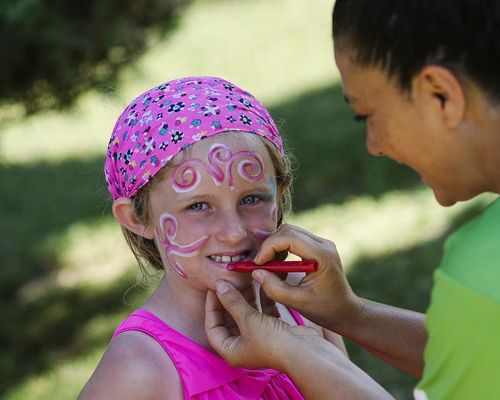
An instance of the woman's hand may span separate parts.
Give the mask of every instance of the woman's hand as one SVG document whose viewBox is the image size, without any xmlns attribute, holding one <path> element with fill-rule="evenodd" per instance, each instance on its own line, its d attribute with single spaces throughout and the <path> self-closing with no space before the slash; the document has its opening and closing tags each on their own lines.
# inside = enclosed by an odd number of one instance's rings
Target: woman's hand
<svg viewBox="0 0 500 400">
<path fill-rule="evenodd" d="M 321 337 L 320 333 L 312 327 L 300 326 L 291 326 L 279 319 L 259 312 L 246 301 L 242 294 L 226 281 L 219 281 L 215 284 L 217 292 L 209 291 L 206 300 L 205 329 L 210 345 L 227 361 L 234 366 L 253 369 L 264 368 L 272 368 L 286 373 L 294 382 L 305 397 L 318 400 L 328 399 L 351 400 L 394 400 L 387 392 L 348 359 L 338 348 Z M 224 315 L 226 309 L 239 327 L 239 333 L 235 333 L 231 327 L 226 326 Z"/>
<path fill-rule="evenodd" d="M 275 301 L 294 308 L 311 321 L 355 342 L 382 360 L 416 377 L 420 377 L 423 369 L 423 355 L 427 337 L 422 314 L 373 302 L 357 297 L 351 289 L 344 274 L 343 268 L 335 246 L 332 242 L 316 236 L 299 227 L 284 224 L 272 235 L 263 242 L 261 249 L 253 261 L 259 264 L 271 261 L 276 253 L 287 251 L 304 259 L 317 260 L 318 270 L 305 276 L 297 286 L 292 286 L 268 271 L 257 270 L 252 273 L 255 280 L 259 282 L 268 297 Z"/>
<path fill-rule="evenodd" d="M 282 280 L 272 273 L 264 270 L 253 271 L 253 278 L 260 283 L 267 296 L 275 301 L 294 308 L 307 318 L 317 324 L 337 332 L 348 330 L 349 324 L 357 319 L 364 307 L 364 303 L 353 293 L 345 277 L 341 261 L 333 242 L 314 235 L 304 229 L 288 224 L 284 224 L 272 235 L 263 242 L 260 250 L 254 259 L 255 263 L 262 264 L 274 259 L 276 254 L 286 251 L 307 260 L 316 260 L 318 267 L 317 271 L 306 275 L 297 286 L 293 286 Z"/>
<path fill-rule="evenodd" d="M 283 371 L 287 370 L 282 356 L 287 355 L 289 359 L 293 352 L 301 349 L 301 344 L 307 336 L 309 340 L 315 338 L 323 340 L 318 331 L 313 328 L 304 326 L 292 326 L 277 318 L 279 315 L 273 301 L 262 304 L 264 313 L 259 312 L 248 303 L 244 296 L 227 281 L 217 281 L 216 286 L 219 297 L 212 291 L 207 292 L 205 328 L 210 345 L 232 365 L 247 368 L 272 368 Z M 231 316 L 239 329 L 225 317 L 226 310 Z"/>
</svg>

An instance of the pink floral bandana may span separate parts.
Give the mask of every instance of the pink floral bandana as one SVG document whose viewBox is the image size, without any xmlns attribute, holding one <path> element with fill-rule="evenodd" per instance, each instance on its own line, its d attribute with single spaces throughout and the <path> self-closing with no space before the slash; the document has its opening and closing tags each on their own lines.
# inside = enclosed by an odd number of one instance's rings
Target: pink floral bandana
<svg viewBox="0 0 500 400">
<path fill-rule="evenodd" d="M 268 111 L 254 96 L 229 82 L 218 77 L 186 77 L 166 82 L 147 91 L 130 103 L 118 118 L 109 142 L 104 170 L 109 191 L 115 200 L 121 197 L 132 197 L 164 166 L 183 149 L 205 138 L 229 131 L 249 132 L 265 138 L 275 145 L 283 156 L 283 145 L 276 125 Z"/>
</svg>

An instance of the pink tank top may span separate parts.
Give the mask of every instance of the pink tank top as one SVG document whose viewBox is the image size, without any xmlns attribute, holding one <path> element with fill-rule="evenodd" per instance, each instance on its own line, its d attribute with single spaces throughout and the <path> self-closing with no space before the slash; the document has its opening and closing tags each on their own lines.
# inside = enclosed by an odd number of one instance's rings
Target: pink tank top
<svg viewBox="0 0 500 400">
<path fill-rule="evenodd" d="M 122 322 L 115 332 L 113 337 L 127 331 L 140 331 L 150 336 L 158 342 L 168 354 L 176 367 L 183 384 L 184 399 L 209 400 L 300 400 L 305 399 L 287 375 L 272 369 L 253 370 L 234 368 L 227 363 L 219 356 L 209 351 L 192 340 L 173 329 L 153 314 L 143 309 L 138 309 Z M 302 317 L 294 310 L 289 309 L 296 322 L 300 325 L 304 324 Z"/>
</svg>

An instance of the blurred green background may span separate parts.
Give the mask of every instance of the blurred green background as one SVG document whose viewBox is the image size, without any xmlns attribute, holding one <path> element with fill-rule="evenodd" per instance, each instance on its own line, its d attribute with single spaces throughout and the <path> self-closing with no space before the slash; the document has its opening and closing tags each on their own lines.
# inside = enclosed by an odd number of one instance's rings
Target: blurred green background
<svg viewBox="0 0 500 400">
<path fill-rule="evenodd" d="M 159 83 L 182 75 L 219 75 L 252 92 L 268 106 L 296 159 L 295 212 L 290 221 L 336 242 L 353 288 L 360 296 L 424 312 L 428 304 L 433 270 L 438 265 L 445 236 L 458 225 L 480 212 L 492 199 L 487 196 L 447 209 L 438 206 L 431 192 L 412 171 L 389 160 L 370 157 L 365 150 L 363 126 L 352 122 L 352 113 L 345 104 L 333 59 L 330 31 L 332 0 L 307 2 L 300 0 L 201 0 L 187 2 L 177 1 L 153 14 L 165 12 L 163 20 L 132 7 L 133 20 L 121 16 L 106 48 L 86 55 L 87 71 L 78 76 L 68 75 L 52 88 L 50 81 L 55 75 L 31 74 L 17 94 L 12 80 L 1 80 L 0 107 L 0 316 L 0 399 L 74 399 L 97 364 L 112 333 L 118 322 L 139 305 L 151 288 L 137 283 L 137 268 L 112 217 L 102 171 L 105 148 L 116 117 L 133 96 Z M 349 343 L 350 357 L 399 399 L 409 399 L 415 381 L 381 362 Z M 51 7 L 40 10 L 36 0 L 23 0 L 24 11 L 5 6 L 1 20 L 19 23 L 21 12 L 51 13 Z M 66 35 L 73 25 L 65 19 L 52 18 L 52 31 Z M 93 31 L 92 20 L 97 25 L 105 23 L 87 12 L 80 34 Z M 26 43 L 36 48 L 36 23 L 26 29 Z M 2 45 L 13 40 L 3 24 Z M 37 65 L 17 60 L 27 72 Z M 100 1 L 115 7 L 134 2 Z M 82 12 L 71 10 L 81 27 Z M 51 42 L 43 42 L 42 58 Z M 133 44 L 122 31 L 135 36 Z M 76 65 L 74 60 L 64 67 L 71 70 Z M 19 66 L 11 62 L 11 74 Z"/>
</svg>

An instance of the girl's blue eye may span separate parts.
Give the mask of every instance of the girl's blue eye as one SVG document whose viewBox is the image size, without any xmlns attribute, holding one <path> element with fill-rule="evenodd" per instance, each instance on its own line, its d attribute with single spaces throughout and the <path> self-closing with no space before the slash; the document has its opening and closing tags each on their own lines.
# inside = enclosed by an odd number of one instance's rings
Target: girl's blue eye
<svg viewBox="0 0 500 400">
<path fill-rule="evenodd" d="M 242 203 L 245 204 L 255 204 L 258 200 L 257 196 L 251 195 L 250 196 L 246 196 L 242 199 Z"/>
<path fill-rule="evenodd" d="M 189 209 L 195 211 L 201 211 L 207 208 L 207 204 L 206 203 L 198 202 L 199 203 L 195 203 L 189 206 Z"/>
<path fill-rule="evenodd" d="M 366 122 L 367 116 L 368 115 L 354 115 L 353 119 L 356 123 L 357 122 L 361 123 Z"/>
</svg>

